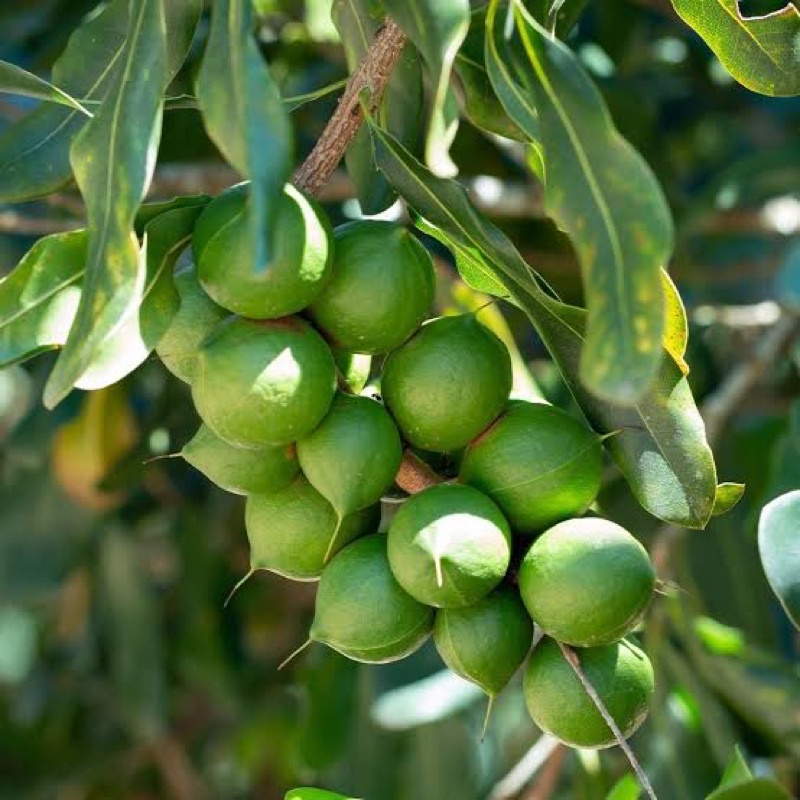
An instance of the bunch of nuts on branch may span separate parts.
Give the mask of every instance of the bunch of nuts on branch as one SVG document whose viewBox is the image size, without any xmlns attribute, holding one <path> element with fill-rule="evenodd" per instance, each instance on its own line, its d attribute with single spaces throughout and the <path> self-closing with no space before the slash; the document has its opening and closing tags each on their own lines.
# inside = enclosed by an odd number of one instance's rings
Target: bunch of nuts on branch
<svg viewBox="0 0 800 800">
<path fill-rule="evenodd" d="M 360 662 L 383 663 L 405 658 L 431 637 L 447 666 L 495 698 L 526 659 L 523 694 L 535 724 L 570 745 L 601 748 L 615 743 L 614 735 L 564 654 L 563 644 L 575 649 L 580 666 L 625 737 L 643 722 L 653 690 L 653 670 L 644 652 L 628 637 L 654 595 L 655 573 L 644 547 L 622 527 L 587 513 L 600 488 L 602 445 L 600 437 L 578 420 L 549 404 L 510 400 L 512 365 L 505 345 L 472 314 L 426 319 L 434 299 L 435 273 L 427 250 L 402 225 L 380 221 L 354 221 L 333 230 L 320 206 L 297 189 L 287 185 L 278 214 L 272 262 L 263 276 L 253 272 L 248 251 L 248 188 L 241 183 L 214 199 L 199 218 L 193 237 L 194 263 L 176 275 L 181 308 L 157 351 L 169 370 L 188 383 L 203 425 L 182 451 L 185 458 L 222 488 L 245 496 L 252 571 L 264 569 L 294 580 L 320 581 L 309 638 Z M 446 453 L 457 467 L 452 478 L 414 492 L 381 526 L 381 499 L 390 491 L 408 451 L 423 458 Z M 381 357 L 380 396 L 364 391 L 372 357 Z M 532 651 L 535 624 L 545 635 Z"/>
</svg>

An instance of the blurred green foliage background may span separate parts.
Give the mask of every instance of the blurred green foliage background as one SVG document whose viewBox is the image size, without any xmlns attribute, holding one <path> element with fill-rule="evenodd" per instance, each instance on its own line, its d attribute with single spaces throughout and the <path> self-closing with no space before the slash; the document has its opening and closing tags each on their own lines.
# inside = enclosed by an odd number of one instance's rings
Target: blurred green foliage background
<svg viewBox="0 0 800 800">
<path fill-rule="evenodd" d="M 485 742 L 479 738 L 484 708 L 480 695 L 446 672 L 431 645 L 397 665 L 360 666 L 318 646 L 280 673 L 276 665 L 306 637 L 315 588 L 259 573 L 223 608 L 226 595 L 249 565 L 240 499 L 217 491 L 180 459 L 148 460 L 180 449 L 198 426 L 187 389 L 152 360 L 119 385 L 90 397 L 77 391 L 52 414 L 41 408 L 41 389 L 53 360 L 47 357 L 0 372 L 0 799 L 5 800 L 279 799 L 292 784 L 312 783 L 373 800 L 437 800 L 510 797 L 602 800 L 628 768 L 618 752 L 567 752 L 539 739 L 514 686 L 501 695 Z M 701 533 L 669 529 L 640 509 L 611 465 L 597 508 L 636 533 L 652 549 L 667 584 L 641 633 L 659 676 L 657 701 L 649 722 L 632 742 L 662 799 L 697 800 L 713 789 L 737 742 L 761 774 L 776 775 L 793 787 L 800 776 L 800 644 L 763 578 L 754 539 L 758 511 L 767 500 L 800 484 L 800 337 L 790 335 L 766 364 L 755 356 L 800 293 L 800 99 L 761 98 L 734 84 L 708 50 L 661 0 L 586 3 L 568 40 L 600 86 L 618 126 L 652 165 L 671 202 L 678 228 L 678 247 L 671 269 L 691 314 L 690 381 L 705 410 L 716 409 L 734 374 L 760 368 L 751 389 L 714 420 L 720 479 L 746 482 L 745 500 Z M 454 148 L 455 159 L 485 208 L 566 300 L 580 301 L 579 272 L 569 242 L 541 215 L 540 188 L 520 164 L 519 154 L 464 122 Z M 307 93 L 347 75 L 326 0 L 258 0 L 260 41 L 286 96 Z M 18 0 L 0 7 L 0 56 L 43 76 L 94 0 Z M 167 113 L 153 196 L 217 190 L 234 181 L 206 138 L 196 110 Z M 82 213 L 79 195 L 70 188 L 45 201 L 0 209 L 0 277 L 8 272 L 39 234 L 72 226 Z M 502 312 L 545 395 L 569 409 L 567 392 L 527 323 L 503 305 Z M 335 105 L 335 94 L 304 106 L 293 114 L 299 149 L 307 152 Z M 440 312 L 475 301 L 455 279 L 447 253 L 431 244 L 440 261 Z M 347 180 L 340 180 L 326 194 L 326 209 L 335 223 L 357 214 Z M 189 93 L 207 29 L 205 23 L 171 94 Z M 0 95 L 0 126 L 20 117 L 33 103 Z M 520 786 L 502 779 L 527 752 Z M 744 13 L 767 12 L 783 3 L 741 2 Z"/>
</svg>

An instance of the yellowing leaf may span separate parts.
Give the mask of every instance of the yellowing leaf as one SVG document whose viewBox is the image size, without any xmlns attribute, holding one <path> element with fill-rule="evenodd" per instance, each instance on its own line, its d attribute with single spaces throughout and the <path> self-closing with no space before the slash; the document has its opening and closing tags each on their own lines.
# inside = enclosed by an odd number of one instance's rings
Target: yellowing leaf
<svg viewBox="0 0 800 800">
<path fill-rule="evenodd" d="M 741 15 L 738 0 L 673 0 L 674 7 L 683 20 L 703 38 L 732 76 L 745 87 L 761 94 L 780 96 L 800 95 L 800 9 L 791 2 L 781 9 L 763 16 L 746 18 Z"/>
</svg>

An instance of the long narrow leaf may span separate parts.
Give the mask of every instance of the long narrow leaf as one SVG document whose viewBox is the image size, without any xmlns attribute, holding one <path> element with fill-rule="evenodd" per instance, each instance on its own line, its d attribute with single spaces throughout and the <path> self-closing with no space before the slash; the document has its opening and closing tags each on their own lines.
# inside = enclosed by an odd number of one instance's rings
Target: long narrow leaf
<svg viewBox="0 0 800 800">
<path fill-rule="evenodd" d="M 0 60 L 0 92 L 29 97 L 68 106 L 89 117 L 91 116 L 90 112 L 77 100 L 53 84 L 14 64 Z"/>
<path fill-rule="evenodd" d="M 498 96 L 512 118 L 543 151 L 546 212 L 569 234 L 580 259 L 588 308 L 587 343 L 581 362 L 581 379 L 594 394 L 619 403 L 633 404 L 644 394 L 660 367 L 665 314 L 660 272 L 672 251 L 673 235 L 671 216 L 657 181 L 640 156 L 616 131 L 601 95 L 572 52 L 552 37 L 516 3 L 514 37 L 507 39 L 497 18 L 500 3 L 494 0 L 487 17 L 487 47 L 492 57 L 490 73 Z"/>
<path fill-rule="evenodd" d="M 48 104 L 41 106 L 7 128 L 0 137 L 0 202 L 17 202 L 43 196 L 63 186 L 72 177 L 69 152 L 73 139 L 86 123 L 87 117 L 74 109 Z M 72 34 L 64 51 L 53 65 L 52 82 L 95 112 L 98 104 L 106 97 L 115 80 L 122 58 L 127 28 L 129 7 L 135 7 L 127 0 L 113 0 Z M 201 11 L 201 0 L 169 0 L 167 14 L 167 68 L 164 77 L 164 88 L 170 82 L 182 65 L 190 46 Z"/>
<path fill-rule="evenodd" d="M 251 180 L 248 213 L 254 270 L 260 272 L 269 268 L 276 205 L 281 199 L 284 185 L 290 173 L 293 143 L 288 115 L 269 69 L 261 57 L 252 34 L 252 5 L 250 0 L 219 0 L 214 5 L 208 42 L 198 78 L 197 95 L 206 128 L 211 138 L 231 165 L 243 176 Z"/>
<path fill-rule="evenodd" d="M 132 306 L 140 298 L 146 277 L 146 266 L 140 258 L 139 246 L 133 228 L 135 215 L 151 179 L 159 140 L 163 98 L 162 93 L 167 69 L 166 50 L 166 28 L 162 0 L 132 2 L 127 36 L 120 66 L 106 101 L 74 141 L 70 153 L 74 173 L 86 204 L 90 236 L 85 282 L 76 318 L 68 338 L 45 388 L 44 403 L 52 408 L 75 386 L 90 363 L 93 355 L 116 330 Z"/>
</svg>

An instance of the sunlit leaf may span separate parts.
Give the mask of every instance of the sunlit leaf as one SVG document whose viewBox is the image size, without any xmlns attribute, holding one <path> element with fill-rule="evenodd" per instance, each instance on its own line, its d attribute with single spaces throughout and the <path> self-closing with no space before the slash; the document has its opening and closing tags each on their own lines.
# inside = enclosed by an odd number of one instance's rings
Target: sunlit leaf
<svg viewBox="0 0 800 800">
<path fill-rule="evenodd" d="M 70 162 L 70 145 L 87 120 L 85 115 L 75 110 L 50 104 L 44 104 L 4 130 L 0 138 L 0 202 L 16 202 L 42 196 L 56 190 L 70 180 L 72 173 Z M 139 4 L 130 0 L 113 0 L 72 33 L 64 51 L 52 67 L 52 82 L 96 113 L 97 101 L 104 100 L 117 81 L 117 73 L 121 69 L 130 8 L 136 9 Z M 167 63 L 163 83 L 165 88 L 179 70 L 188 52 L 201 11 L 201 0 L 170 0 L 166 12 L 167 34 Z"/>
<path fill-rule="evenodd" d="M 151 179 L 160 138 L 163 101 L 162 91 L 166 74 L 166 27 L 161 0 L 144 0 L 133 5 L 119 69 L 115 74 L 106 101 L 76 137 L 70 149 L 70 160 L 87 209 L 89 244 L 85 279 L 76 317 L 67 340 L 45 388 L 44 402 L 50 409 L 66 396 L 84 373 L 97 349 L 112 335 L 141 295 L 146 276 L 146 262 L 141 256 L 133 227 L 135 215 Z"/>
<path fill-rule="evenodd" d="M 449 150 L 457 132 L 459 111 L 457 101 L 450 84 L 450 77 L 457 52 L 468 32 L 470 21 L 470 9 L 469 0 L 384 0 L 384 4 L 391 17 L 400 25 L 422 55 L 432 78 L 433 90 L 425 147 L 425 162 L 434 174 L 442 176 L 452 176 L 458 171 L 450 157 Z"/>
<path fill-rule="evenodd" d="M 724 772 L 720 783 L 720 787 L 739 782 L 751 779 L 753 775 L 745 759 L 739 746 L 737 746 Z"/>
<path fill-rule="evenodd" d="M 33 74 L 14 64 L 0 60 L 0 93 L 6 93 L 29 97 L 68 106 L 87 116 L 91 116 L 89 111 L 77 100 L 53 84 Z"/>
<path fill-rule="evenodd" d="M 358 799 L 328 791 L 315 788 L 303 787 L 290 790 L 285 796 L 284 800 L 358 800 Z"/>
<path fill-rule="evenodd" d="M 91 390 L 108 386 L 123 378 L 144 362 L 164 334 L 179 306 L 179 298 L 172 281 L 173 268 L 180 254 L 190 242 L 194 224 L 205 203 L 201 202 L 195 206 L 168 211 L 153 219 L 145 228 L 142 254 L 146 261 L 146 275 L 140 296 L 120 321 L 115 331 L 95 349 L 88 366 L 76 384 L 77 388 Z"/>
<path fill-rule="evenodd" d="M 268 268 L 272 257 L 272 242 L 276 208 L 283 195 L 283 189 L 291 168 L 293 141 L 288 115 L 269 69 L 261 56 L 253 36 L 252 21 L 252 3 L 248 0 L 218 0 L 213 7 L 210 32 L 197 83 L 197 95 L 207 132 L 226 159 L 241 175 L 251 181 L 247 208 L 254 270 L 261 273 Z"/>
<path fill-rule="evenodd" d="M 758 529 L 758 545 L 763 567 L 771 587 L 795 626 L 800 630 L 800 489 L 780 496 L 766 505 L 761 511 Z"/>
<path fill-rule="evenodd" d="M 664 293 L 665 311 L 665 324 L 663 338 L 663 345 L 685 376 L 689 373 L 689 367 L 685 360 L 685 356 L 689 335 L 687 315 L 682 299 L 674 283 L 668 273 L 662 269 L 661 274 Z"/>
<path fill-rule="evenodd" d="M 616 783 L 607 796 L 605 800 L 638 800 L 641 790 L 638 782 L 635 776 L 631 774 L 626 774 Z"/>
<path fill-rule="evenodd" d="M 84 273 L 88 241 L 88 235 L 85 230 L 47 236 L 37 241 L 12 272 L 0 282 L 0 367 L 30 358 L 40 353 L 64 345 L 74 320 L 81 294 L 80 283 Z"/>
<path fill-rule="evenodd" d="M 712 513 L 713 516 L 718 516 L 726 513 L 736 506 L 744 494 L 745 489 L 745 485 L 740 483 L 735 483 L 728 482 L 717 485 Z"/>
<path fill-rule="evenodd" d="M 619 432 L 605 443 L 642 506 L 656 517 L 688 527 L 701 528 L 708 524 L 716 489 L 715 465 L 689 385 L 671 358 L 663 357 L 658 376 L 635 406 L 621 407 L 596 397 L 585 388 L 578 377 L 580 356 L 585 344 L 586 312 L 549 297 L 540 287 L 532 271 L 506 236 L 473 207 L 462 188 L 452 180 L 435 178 L 399 144 L 372 123 L 378 165 L 409 204 L 433 227 L 427 228 L 455 252 L 459 268 L 468 263 L 471 276 L 485 276 L 485 284 L 500 282 L 506 287 L 511 299 L 525 311 L 550 351 L 569 388 L 590 423 L 599 433 Z"/>
<path fill-rule="evenodd" d="M 797 43 L 800 38 L 800 9 L 791 2 L 780 9 L 762 16 L 746 18 L 742 14 L 737 0 L 673 0 L 674 7 L 683 20 L 701 36 L 736 80 L 753 91 L 768 95 L 787 96 L 800 94 L 800 50 Z"/>
<path fill-rule="evenodd" d="M 499 58 L 494 59 L 496 68 L 504 67 L 498 81 L 490 68 L 497 94 L 511 116 L 542 149 L 545 178 L 545 211 L 568 233 L 579 256 L 588 308 L 585 352 L 581 357 L 580 377 L 591 391 L 614 402 L 632 404 L 641 398 L 658 371 L 663 352 L 664 306 L 660 273 L 672 250 L 673 229 L 669 210 L 656 178 L 640 156 L 616 130 L 601 95 L 571 50 L 552 38 L 519 4 L 515 5 L 515 36 L 509 41 L 496 17 L 499 5 L 494 1 L 487 16 L 487 37 L 492 37 Z"/>
</svg>

